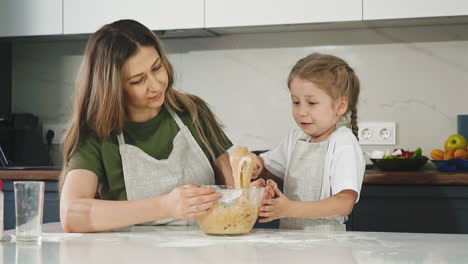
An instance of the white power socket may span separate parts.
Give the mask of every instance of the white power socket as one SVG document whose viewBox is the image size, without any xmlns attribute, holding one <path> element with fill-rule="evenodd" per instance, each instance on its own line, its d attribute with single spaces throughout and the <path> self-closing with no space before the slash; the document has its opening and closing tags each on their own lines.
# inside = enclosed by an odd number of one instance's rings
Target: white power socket
<svg viewBox="0 0 468 264">
<path fill-rule="evenodd" d="M 396 145 L 396 122 L 362 122 L 358 124 L 359 130 L 358 134 L 360 145 Z"/>
<path fill-rule="evenodd" d="M 47 141 L 47 134 L 49 130 L 53 131 L 54 135 L 51 142 L 53 144 L 59 144 L 63 143 L 61 142 L 66 132 L 67 127 L 66 124 L 60 123 L 44 123 L 42 129 L 42 133 L 43 143 L 45 144 L 49 143 Z"/>
</svg>

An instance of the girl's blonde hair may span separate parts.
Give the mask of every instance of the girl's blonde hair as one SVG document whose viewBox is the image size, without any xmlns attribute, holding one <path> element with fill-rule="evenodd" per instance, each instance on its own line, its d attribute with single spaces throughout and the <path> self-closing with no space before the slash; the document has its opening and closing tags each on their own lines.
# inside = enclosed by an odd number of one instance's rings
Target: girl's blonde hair
<svg viewBox="0 0 468 264">
<path fill-rule="evenodd" d="M 357 116 L 357 107 L 360 90 L 360 83 L 358 78 L 353 69 L 343 60 L 335 56 L 317 53 L 313 53 L 299 60 L 295 65 L 291 71 L 288 78 L 288 87 L 290 87 L 291 83 L 294 78 L 299 78 L 316 84 L 319 88 L 324 90 L 334 101 L 344 96 L 348 97 L 348 108 L 346 113 L 351 112 L 351 127 L 353 132 L 357 138 L 358 133 Z"/>
<path fill-rule="evenodd" d="M 173 90 L 174 72 L 161 43 L 156 35 L 142 24 L 133 20 L 120 20 L 106 25 L 90 36 L 85 51 L 84 56 L 76 82 L 74 112 L 63 142 L 63 169 L 59 181 L 60 191 L 63 186 L 67 172 L 67 166 L 73 151 L 77 146 L 81 137 L 89 130 L 96 132 L 101 139 L 106 139 L 112 134 L 120 134 L 125 126 L 126 116 L 126 110 L 121 75 L 121 70 L 123 65 L 129 57 L 135 54 L 141 46 L 153 46 L 160 55 L 162 64 L 168 72 L 168 86 L 165 93 L 165 100 L 164 104 L 168 109 L 179 112 L 185 111 L 189 113 L 200 139 L 208 151 L 212 159 L 216 160 L 215 153 L 221 153 L 225 151 L 220 138 L 215 136 L 208 138 L 208 135 L 217 135 L 221 125 L 213 113 L 199 97 Z"/>
</svg>

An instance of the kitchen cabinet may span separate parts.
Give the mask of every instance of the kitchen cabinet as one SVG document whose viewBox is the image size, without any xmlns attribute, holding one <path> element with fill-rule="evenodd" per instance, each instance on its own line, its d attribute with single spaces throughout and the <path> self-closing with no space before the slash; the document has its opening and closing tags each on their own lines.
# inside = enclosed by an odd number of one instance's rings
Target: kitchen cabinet
<svg viewBox="0 0 468 264">
<path fill-rule="evenodd" d="M 362 0 L 332 0 L 328 1 L 310 0 L 268 1 L 270 0 L 205 0 L 205 28 L 228 27 L 248 26 L 271 25 L 293 24 L 346 21 L 358 21 L 362 20 Z"/>
<path fill-rule="evenodd" d="M 365 184 L 362 188 L 360 200 L 349 217 L 347 225 L 347 230 L 360 231 L 406 232 L 425 233 L 457 233 L 468 234 L 468 185 L 381 185 Z"/>
<path fill-rule="evenodd" d="M 204 27 L 204 0 L 173 0 L 169 1 L 157 0 L 138 0 L 134 1 L 118 0 L 101 0 L 97 1 L 91 0 L 63 0 L 64 10 L 64 34 L 72 34 L 93 33 L 105 24 L 121 19 L 134 19 L 140 22 L 152 30 L 187 29 Z"/>
<path fill-rule="evenodd" d="M 385 0 L 363 0 L 363 19 L 366 20 L 391 19 L 412 18 L 430 17 L 453 16 L 457 16 L 468 15 L 468 0 L 432 0 L 428 1 L 424 0 L 413 0 L 409 1 L 405 0 L 395 0 L 391 1 Z"/>
<path fill-rule="evenodd" d="M 175 0 L 171 1 L 153 0 L 138 0 L 133 2 L 124 0 L 102 0 L 98 1 L 88 0 L 44 0 L 40 1 L 30 0 L 0 0 L 0 37 L 76 34 L 89 34 L 94 32 L 103 25 L 121 19 L 134 19 L 144 24 L 152 30 L 168 30 L 216 28 L 294 25 L 352 21 L 350 22 L 392 19 L 452 17 L 468 16 L 468 0 L 433 0 L 429 1 L 419 0 L 406 1 L 402 0 L 389 1 L 385 0 L 332 0 L 328 1 L 308 0 L 275 1 L 259 0 Z"/>
<path fill-rule="evenodd" d="M 35 0 L 0 0 L 0 37 L 24 36 L 47 35 L 55 35 L 62 34 L 62 0 L 43 0 L 39 1 Z"/>
<path fill-rule="evenodd" d="M 59 197 L 58 186 L 57 181 L 46 181 L 45 184 L 44 202 L 43 223 L 56 222 L 60 222 L 59 213 Z M 14 180 L 4 180 L 4 186 L 3 190 L 4 196 L 4 229 L 6 230 L 15 228 L 16 219 L 15 218 L 15 206 L 14 189 L 13 184 Z"/>
</svg>

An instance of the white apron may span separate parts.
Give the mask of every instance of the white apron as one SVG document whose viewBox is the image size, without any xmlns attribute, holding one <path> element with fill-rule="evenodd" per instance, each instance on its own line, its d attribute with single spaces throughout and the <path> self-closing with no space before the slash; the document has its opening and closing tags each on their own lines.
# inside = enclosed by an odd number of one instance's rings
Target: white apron
<svg viewBox="0 0 468 264">
<path fill-rule="evenodd" d="M 160 196 L 168 193 L 178 186 L 187 184 L 210 185 L 215 184 L 214 172 L 209 161 L 189 130 L 181 120 L 177 114 L 168 109 L 169 112 L 178 125 L 180 130 L 173 140 L 173 149 L 167 160 L 158 160 L 152 157 L 136 146 L 125 144 L 124 138 L 122 133 L 118 135 L 119 149 L 122 161 L 123 172 L 127 197 L 128 200 L 134 200 Z M 183 225 L 194 224 L 194 221 L 187 221 L 171 218 L 167 218 L 145 224 L 160 225 L 164 224 L 175 225 Z"/>
<path fill-rule="evenodd" d="M 297 140 L 290 160 L 290 163 L 285 173 L 284 190 L 284 194 L 290 199 L 296 201 L 316 201 L 321 200 L 321 196 L 324 177 L 329 177 L 329 169 L 330 163 L 325 161 L 329 160 L 330 153 L 333 153 L 334 143 L 332 135 L 328 140 L 317 143 L 312 143 L 308 142 L 310 137 Z M 319 232 L 325 232 L 346 231 L 346 227 L 343 223 L 345 217 L 330 217 L 328 218 L 307 219 L 303 218 L 284 218 L 280 220 L 280 228 L 291 229 L 302 229 L 311 230 Z M 337 128 L 348 125 L 347 119 L 337 124 Z"/>
</svg>

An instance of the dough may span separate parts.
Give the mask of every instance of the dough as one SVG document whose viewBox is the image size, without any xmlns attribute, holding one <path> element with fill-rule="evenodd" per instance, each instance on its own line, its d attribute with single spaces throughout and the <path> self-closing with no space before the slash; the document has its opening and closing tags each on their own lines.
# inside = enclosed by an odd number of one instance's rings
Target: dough
<svg viewBox="0 0 468 264">
<path fill-rule="evenodd" d="M 234 200 L 232 204 L 225 204 L 221 201 L 213 207 L 210 212 L 197 219 L 200 226 L 205 233 L 213 235 L 238 235 L 250 232 L 257 219 L 260 202 L 253 203 L 253 201 L 260 201 L 263 196 L 263 189 L 255 188 L 250 188 L 251 177 L 257 161 L 256 155 L 248 151 L 247 147 L 238 147 L 230 154 L 230 162 L 234 179 L 234 184 L 236 189 L 243 189 L 239 198 Z M 222 193 L 222 189 L 218 190 Z"/>
<path fill-rule="evenodd" d="M 255 154 L 249 152 L 247 147 L 238 147 L 230 154 L 230 163 L 232 170 L 232 174 L 234 178 L 234 186 L 236 189 L 249 188 L 252 176 L 252 172 L 255 167 L 257 162 L 257 158 Z"/>
<path fill-rule="evenodd" d="M 207 214 L 199 218 L 198 222 L 203 231 L 208 234 L 217 235 L 228 235 L 244 234 L 250 232 L 250 231 L 255 223 L 258 216 L 258 207 L 252 204 L 249 200 L 244 197 L 240 197 L 235 205 L 229 206 L 225 206 L 218 204 Z"/>
</svg>

